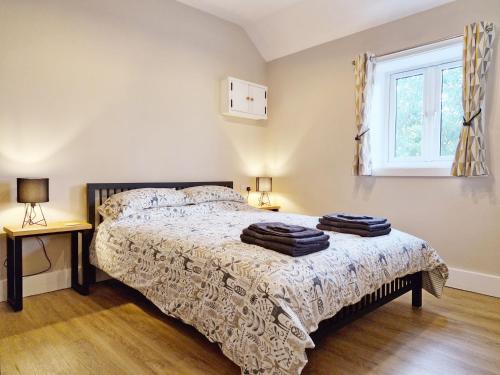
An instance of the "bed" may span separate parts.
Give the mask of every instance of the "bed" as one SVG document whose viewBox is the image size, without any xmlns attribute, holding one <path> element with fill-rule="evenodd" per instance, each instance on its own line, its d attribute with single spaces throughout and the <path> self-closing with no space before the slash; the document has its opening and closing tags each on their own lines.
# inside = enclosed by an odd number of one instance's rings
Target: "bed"
<svg viewBox="0 0 500 375">
<path fill-rule="evenodd" d="M 87 184 L 88 217 L 95 229 L 92 242 L 86 237 L 83 258 L 83 284 L 86 289 L 95 279 L 95 268 L 101 269 L 112 277 L 139 291 L 165 313 L 193 326 L 212 342 L 218 343 L 224 354 L 241 367 L 242 374 L 300 374 L 307 362 L 306 350 L 315 347 L 311 335 L 322 321 L 328 320 L 330 327 L 338 328 L 407 292 L 412 292 L 412 305 L 418 308 L 422 304 L 422 288 L 436 296 L 440 296 L 448 275 L 447 267 L 434 249 L 423 240 L 394 229 L 389 236 L 367 239 L 352 235 L 329 232 L 331 239 L 329 249 L 302 257 L 295 258 L 241 242 L 239 236 L 243 228 L 254 222 L 275 221 L 314 227 L 318 218 L 309 216 L 259 210 L 244 203 L 232 201 L 211 201 L 179 207 L 169 207 L 140 213 L 118 220 L 102 219 L 96 209 L 108 197 L 119 192 L 142 188 L 171 188 L 182 189 L 195 186 L 214 185 L 232 188 L 232 182 L 220 182 Z"/>
</svg>

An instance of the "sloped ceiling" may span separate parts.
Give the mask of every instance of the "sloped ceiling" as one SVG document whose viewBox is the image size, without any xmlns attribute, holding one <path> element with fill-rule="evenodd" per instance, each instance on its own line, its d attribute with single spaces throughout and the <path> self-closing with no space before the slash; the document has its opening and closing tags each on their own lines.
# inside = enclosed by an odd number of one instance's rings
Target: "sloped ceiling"
<svg viewBox="0 0 500 375">
<path fill-rule="evenodd" d="M 244 28 L 266 61 L 270 61 L 317 45 L 401 18 L 451 2 L 456 0 L 176 0 L 180 2 L 237 24 Z"/>
</svg>

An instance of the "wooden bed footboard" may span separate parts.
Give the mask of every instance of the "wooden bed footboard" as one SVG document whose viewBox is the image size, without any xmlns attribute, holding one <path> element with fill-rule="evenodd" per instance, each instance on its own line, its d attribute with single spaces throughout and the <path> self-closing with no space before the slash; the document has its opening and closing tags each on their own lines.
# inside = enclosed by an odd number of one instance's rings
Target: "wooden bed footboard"
<svg viewBox="0 0 500 375">
<path fill-rule="evenodd" d="M 416 273 L 407 275 L 396 279 L 389 283 L 383 285 L 373 293 L 363 296 L 360 301 L 352 305 L 343 307 L 336 315 L 320 324 L 320 326 L 327 326 L 329 332 L 337 330 L 343 327 L 353 321 L 399 297 L 408 292 L 412 291 L 412 306 L 419 309 L 422 305 L 422 271 Z M 322 335 L 317 332 L 326 330 L 319 329 L 311 335 L 314 337 Z"/>
</svg>

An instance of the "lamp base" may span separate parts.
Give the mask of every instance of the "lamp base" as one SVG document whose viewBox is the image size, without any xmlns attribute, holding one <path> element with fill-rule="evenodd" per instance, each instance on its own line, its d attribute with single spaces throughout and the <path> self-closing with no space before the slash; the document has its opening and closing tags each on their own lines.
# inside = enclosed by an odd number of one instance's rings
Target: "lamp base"
<svg viewBox="0 0 500 375">
<path fill-rule="evenodd" d="M 271 205 L 269 195 L 267 192 L 261 192 L 261 194 L 259 198 L 259 206 Z"/>
<path fill-rule="evenodd" d="M 25 213 L 23 221 L 22 228 L 23 228 L 28 225 L 34 225 L 47 226 L 47 224 L 42 208 L 43 207 L 39 204 L 33 203 L 26 203 L 25 206 Z M 37 215 L 36 210 L 37 205 L 38 206 L 41 217 Z"/>
</svg>

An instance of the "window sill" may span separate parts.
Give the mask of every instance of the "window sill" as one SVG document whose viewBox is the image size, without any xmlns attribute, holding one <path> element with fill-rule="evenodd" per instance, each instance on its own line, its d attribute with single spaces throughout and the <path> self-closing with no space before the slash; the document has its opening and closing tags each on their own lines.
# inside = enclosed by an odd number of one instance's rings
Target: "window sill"
<svg viewBox="0 0 500 375">
<path fill-rule="evenodd" d="M 426 167 L 420 168 L 416 167 L 410 168 L 385 167 L 381 167 L 373 168 L 372 175 L 375 176 L 385 176 L 408 177 L 453 177 L 451 174 L 451 166 L 449 167 L 436 167 L 432 168 Z"/>
</svg>

